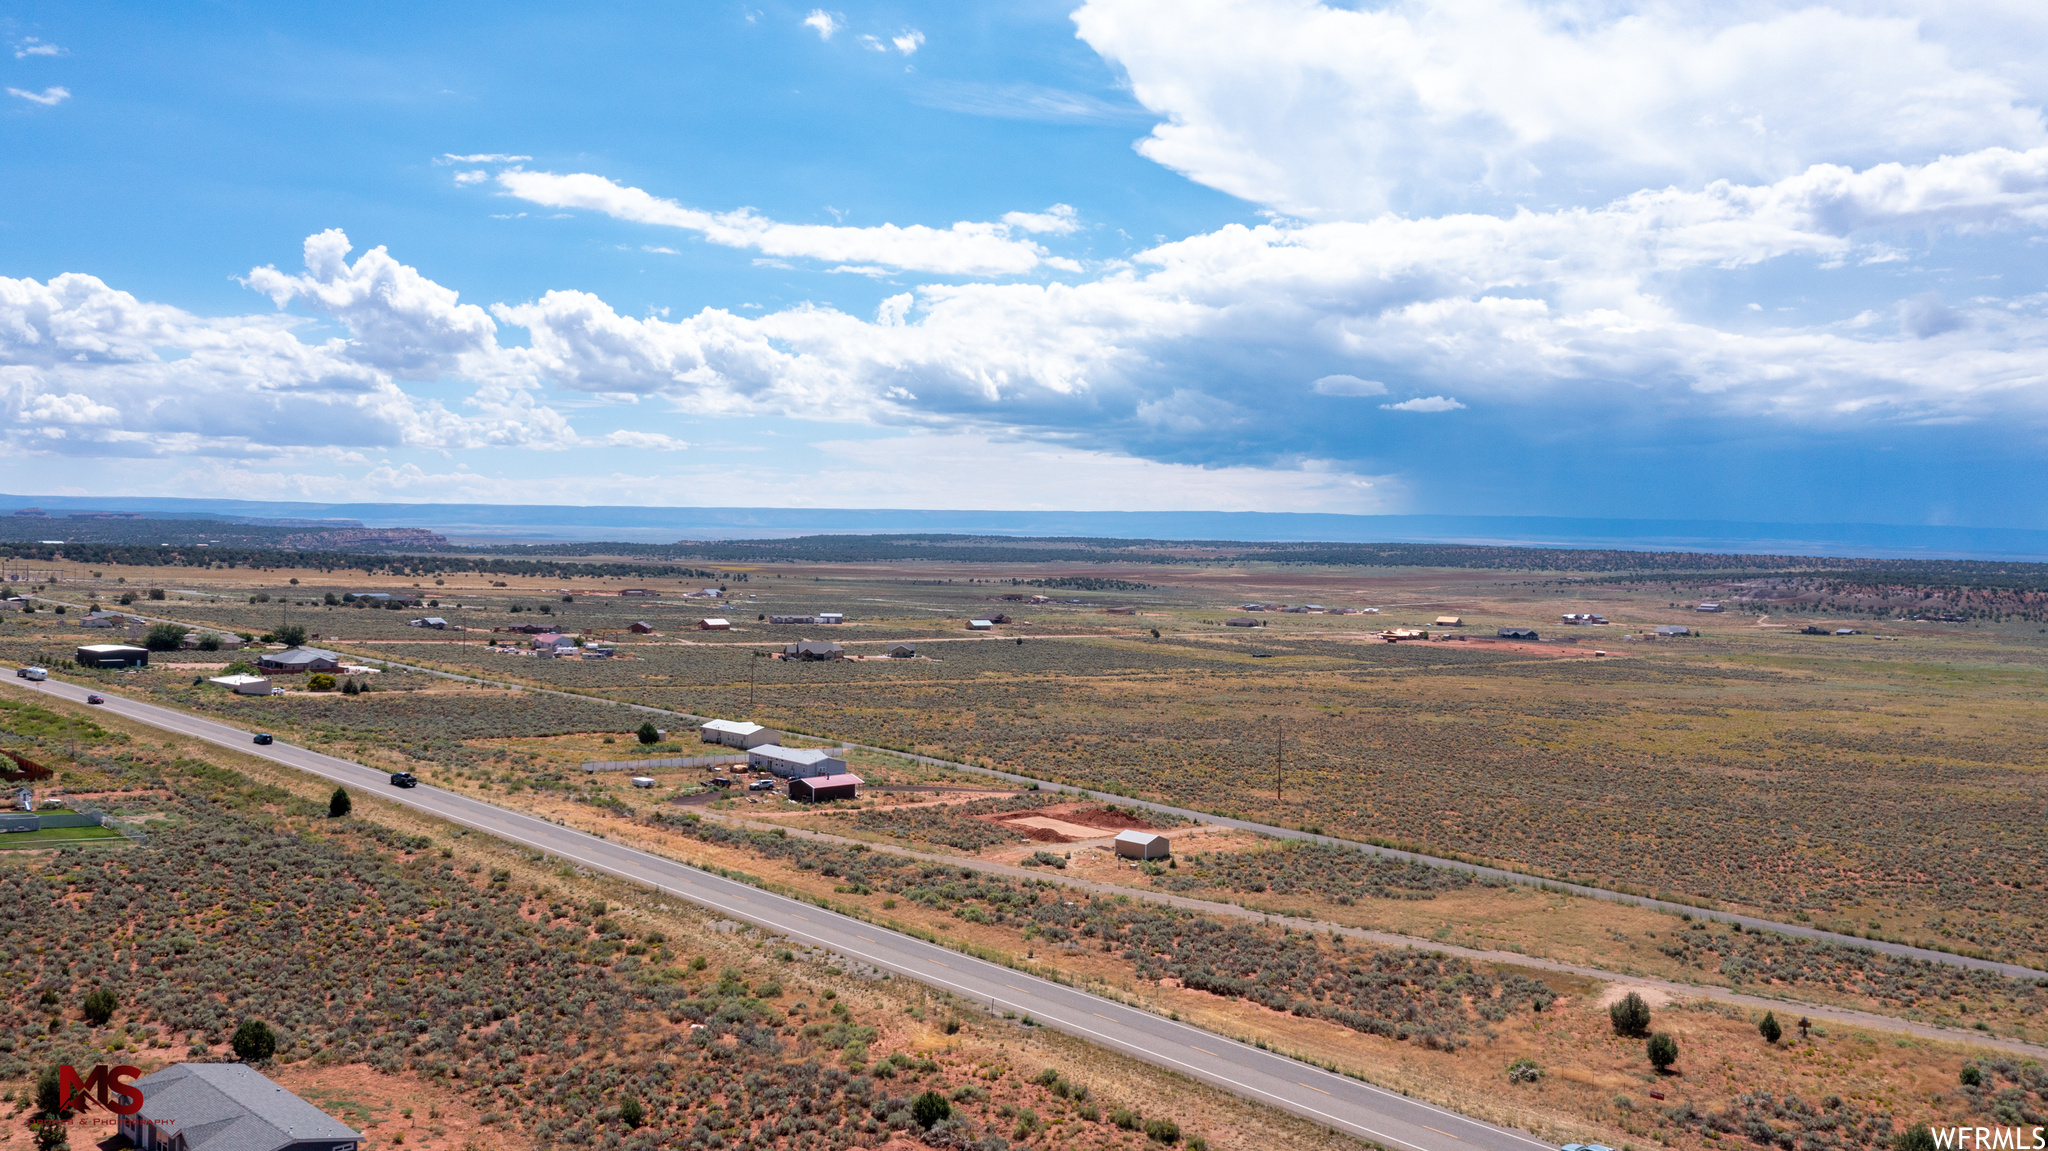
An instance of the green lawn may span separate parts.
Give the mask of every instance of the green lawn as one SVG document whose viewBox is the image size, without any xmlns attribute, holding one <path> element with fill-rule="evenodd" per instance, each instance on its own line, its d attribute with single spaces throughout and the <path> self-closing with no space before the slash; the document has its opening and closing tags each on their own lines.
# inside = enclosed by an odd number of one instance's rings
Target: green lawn
<svg viewBox="0 0 2048 1151">
<path fill-rule="evenodd" d="M 86 827 L 47 829 L 35 831 L 0 834 L 0 850 L 36 849 L 72 843 L 103 843 L 109 840 L 121 841 L 125 838 L 118 832 L 107 827 Z"/>
</svg>

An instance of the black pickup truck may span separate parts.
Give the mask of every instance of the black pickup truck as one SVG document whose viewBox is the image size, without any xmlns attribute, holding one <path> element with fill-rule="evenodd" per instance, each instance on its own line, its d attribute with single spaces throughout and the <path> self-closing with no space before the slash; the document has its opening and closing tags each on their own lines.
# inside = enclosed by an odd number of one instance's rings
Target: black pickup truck
<svg viewBox="0 0 2048 1151">
<path fill-rule="evenodd" d="M 390 785 L 402 788 L 412 788 L 417 786 L 418 780 L 411 772 L 396 772 L 389 776 Z"/>
</svg>

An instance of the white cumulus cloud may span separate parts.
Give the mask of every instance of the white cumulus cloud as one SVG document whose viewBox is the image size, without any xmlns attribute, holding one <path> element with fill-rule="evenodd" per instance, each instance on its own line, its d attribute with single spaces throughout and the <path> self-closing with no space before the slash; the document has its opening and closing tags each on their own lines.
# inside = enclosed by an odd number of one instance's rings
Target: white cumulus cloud
<svg viewBox="0 0 2048 1151">
<path fill-rule="evenodd" d="M 918 51 L 926 41 L 926 37 L 920 30 L 910 29 L 891 38 L 891 42 L 898 52 L 905 56 L 911 55 Z"/>
<path fill-rule="evenodd" d="M 1078 272 L 1077 262 L 1052 255 L 1035 242 L 1013 236 L 1012 231 L 1058 231 L 1065 227 L 1059 208 L 1012 223 L 958 222 L 947 228 L 887 224 L 871 227 L 791 224 L 769 219 L 746 209 L 717 213 L 702 211 L 590 173 L 560 174 L 513 169 L 499 173 L 498 184 L 515 197 L 547 207 L 594 210 L 622 220 L 695 232 L 709 242 L 733 248 L 757 250 L 770 257 L 813 259 L 838 263 L 881 266 L 948 275 L 1012 275 L 1047 267 Z"/>
<path fill-rule="evenodd" d="M 844 27 L 843 19 L 822 9 L 814 9 L 803 19 L 802 24 L 816 31 L 822 40 L 829 41 L 833 35 Z"/>
<path fill-rule="evenodd" d="M 1586 188 L 1603 197 L 1669 181 L 1697 183 L 1718 178 L 1771 182 L 1818 163 L 1916 162 L 1996 146 L 2027 150 L 2048 141 L 2038 98 L 2005 61 L 1980 63 L 1940 40 L 1943 31 L 1975 26 L 1973 18 L 1933 19 L 1876 5 L 1782 7 L 1763 4 L 1645 3 L 1562 4 L 1538 0 L 1411 0 L 1340 6 L 1307 0 L 1089 0 L 1074 15 L 1080 37 L 1128 74 L 1134 96 L 1162 120 L 1139 149 L 1158 163 L 1254 203 L 1313 218 L 1355 217 L 1531 193 L 1576 198 Z"/>
<path fill-rule="evenodd" d="M 1384 404 L 1378 405 L 1382 410 L 1425 413 L 1434 413 L 1465 409 L 1466 405 L 1454 399 L 1436 395 L 1437 396 L 1419 397 L 1397 403 Z"/>
<path fill-rule="evenodd" d="M 49 86 L 39 93 L 17 88 L 10 87 L 6 90 L 11 95 L 42 106 L 54 106 L 69 98 L 72 94 L 67 88 L 59 86 Z"/>
<path fill-rule="evenodd" d="M 59 46 L 42 41 L 35 37 L 24 37 L 17 45 L 14 55 L 18 60 L 30 57 L 54 57 L 64 55 L 65 51 Z"/>
</svg>

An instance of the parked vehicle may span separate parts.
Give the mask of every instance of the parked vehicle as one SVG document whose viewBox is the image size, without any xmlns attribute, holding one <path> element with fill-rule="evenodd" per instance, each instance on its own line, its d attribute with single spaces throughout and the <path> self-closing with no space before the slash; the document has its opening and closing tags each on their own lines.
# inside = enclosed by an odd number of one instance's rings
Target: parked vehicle
<svg viewBox="0 0 2048 1151">
<path fill-rule="evenodd" d="M 31 666 L 19 670 L 18 675 L 35 682 L 47 681 L 48 675 L 47 669 Z"/>
<path fill-rule="evenodd" d="M 712 786 L 722 788 L 728 788 L 732 786 L 734 781 L 729 777 L 718 776 L 708 780 Z"/>
<path fill-rule="evenodd" d="M 392 786 L 403 788 L 412 788 L 417 786 L 418 780 L 411 772 L 397 772 L 390 775 L 389 781 Z"/>
<path fill-rule="evenodd" d="M 105 702 L 105 698 L 97 694 L 89 694 L 85 702 L 90 705 L 103 705 Z"/>
<path fill-rule="evenodd" d="M 770 778 L 763 778 L 751 782 L 748 786 L 748 791 L 773 791 L 776 785 L 774 780 Z"/>
<path fill-rule="evenodd" d="M 259 733 L 254 736 L 253 742 L 257 745 L 270 745 L 274 742 L 272 734 L 267 733 Z"/>
</svg>

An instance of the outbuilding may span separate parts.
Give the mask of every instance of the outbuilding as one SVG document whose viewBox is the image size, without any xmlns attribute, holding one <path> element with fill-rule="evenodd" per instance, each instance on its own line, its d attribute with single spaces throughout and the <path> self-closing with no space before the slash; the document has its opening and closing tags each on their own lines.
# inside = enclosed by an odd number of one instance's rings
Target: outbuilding
<svg viewBox="0 0 2048 1151">
<path fill-rule="evenodd" d="M 1497 637 L 1507 639 L 1533 641 L 1540 638 L 1536 629 L 1525 627 L 1502 627 L 1497 630 Z"/>
<path fill-rule="evenodd" d="M 1121 857 L 1145 860 L 1168 858 L 1171 854 L 1171 843 L 1167 836 L 1155 832 L 1136 830 L 1126 830 L 1117 834 L 1113 841 L 1116 854 Z"/>
<path fill-rule="evenodd" d="M 768 622 L 779 625 L 812 625 L 819 622 L 817 617 L 812 615 L 770 615 Z"/>
<path fill-rule="evenodd" d="M 700 741 L 745 749 L 779 744 L 782 736 L 779 732 L 754 723 L 744 721 L 712 720 L 706 722 L 700 729 Z"/>
<path fill-rule="evenodd" d="M 889 646 L 887 653 L 890 658 L 914 658 L 917 650 L 913 644 L 898 643 Z"/>
<path fill-rule="evenodd" d="M 447 621 L 441 617 L 426 617 L 409 621 L 407 626 L 422 628 L 428 628 L 438 630 L 445 630 L 448 626 Z"/>
<path fill-rule="evenodd" d="M 116 644 L 94 644 L 79 647 L 75 654 L 75 661 L 82 667 L 95 668 L 147 667 L 150 653 L 146 647 Z"/>
<path fill-rule="evenodd" d="M 793 749 L 771 744 L 750 748 L 748 755 L 749 767 L 756 770 L 765 770 L 778 778 L 803 778 L 841 774 L 848 770 L 845 760 L 824 749 Z"/>
<path fill-rule="evenodd" d="M 130 1089 L 143 1100 L 137 1113 L 119 1117 L 117 1131 L 131 1147 L 160 1151 L 358 1151 L 360 1134 L 243 1063 L 178 1063 L 134 1081 Z"/>
<path fill-rule="evenodd" d="M 1441 627 L 1462 627 L 1462 618 L 1455 615 L 1441 615 L 1435 619 L 1435 625 Z"/>
<path fill-rule="evenodd" d="M 656 629 L 652 624 L 646 621 L 636 621 L 628 627 L 630 631 L 636 634 L 646 635 L 654 633 Z"/>
<path fill-rule="evenodd" d="M 795 778 L 790 781 L 787 795 L 791 800 L 802 802 L 817 802 L 858 798 L 858 787 L 863 781 L 858 775 L 841 773 L 830 775 Z"/>
<path fill-rule="evenodd" d="M 976 619 L 968 621 L 967 626 L 969 630 L 984 631 L 991 630 L 994 626 L 993 621 L 986 619 Z"/>
<path fill-rule="evenodd" d="M 1723 606 L 1720 602 L 1701 602 L 1696 605 L 1695 610 L 1699 612 L 1716 613 L 1724 611 Z"/>
<path fill-rule="evenodd" d="M 699 630 L 714 631 L 730 631 L 732 626 L 729 620 L 722 618 L 713 617 L 700 619 L 698 626 Z"/>
<path fill-rule="evenodd" d="M 238 674 L 210 678 L 207 682 L 230 689 L 237 694 L 256 696 L 267 696 L 273 693 L 273 685 L 268 677 Z"/>
<path fill-rule="evenodd" d="M 1690 636 L 1692 632 L 1690 627 L 1682 625 L 1659 625 L 1654 630 L 1654 634 L 1661 637 Z"/>
<path fill-rule="evenodd" d="M 845 616 L 839 612 L 821 612 L 816 615 L 816 622 L 821 625 L 839 625 L 844 623 Z"/>
<path fill-rule="evenodd" d="M 342 658 L 339 654 L 321 649 L 293 647 L 282 652 L 266 653 L 259 657 L 259 669 L 270 672 L 291 673 L 334 671 L 340 669 Z"/>
</svg>

